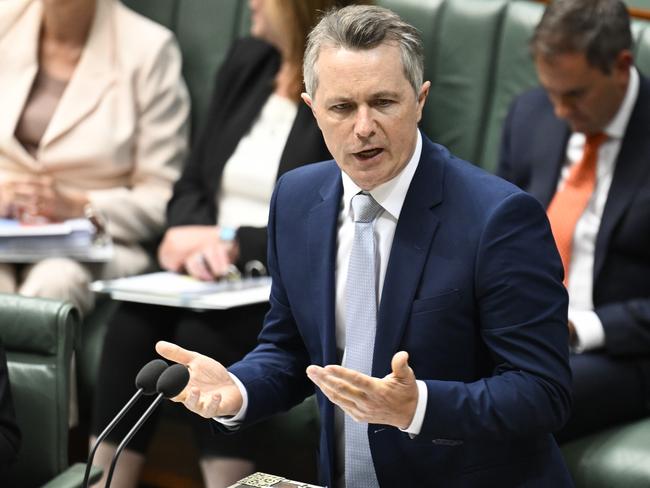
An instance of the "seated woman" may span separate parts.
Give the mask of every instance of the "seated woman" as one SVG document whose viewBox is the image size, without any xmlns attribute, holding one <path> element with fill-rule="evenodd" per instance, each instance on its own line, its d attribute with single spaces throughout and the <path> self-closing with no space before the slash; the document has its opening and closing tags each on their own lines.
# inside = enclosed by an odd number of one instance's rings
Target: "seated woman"
<svg viewBox="0 0 650 488">
<path fill-rule="evenodd" d="M 200 279 L 209 280 L 223 275 L 232 263 L 241 269 L 251 261 L 266 262 L 266 226 L 271 195 L 277 176 L 297 166 L 331 158 L 309 108 L 299 101 L 302 87 L 301 66 L 306 37 L 321 11 L 342 3 L 332 0 L 250 0 L 252 37 L 235 42 L 217 75 L 206 125 L 174 189 L 167 213 L 169 227 L 157 254 L 163 269 L 186 272 Z M 239 359 L 254 346 L 267 304 L 201 313 L 160 306 L 122 303 L 108 330 L 104 345 L 94 406 L 93 434 L 95 438 L 133 394 L 133 380 L 141 366 L 155 357 L 155 341 L 165 338 L 229 364 Z M 194 426 L 201 457 L 201 468 L 206 487 L 225 487 L 254 471 L 253 452 L 259 449 L 254 428 L 238 434 L 226 436 L 212 433 L 210 422 L 182 411 Z M 155 424 L 150 418 L 123 452 L 113 478 L 113 486 L 135 486 Z M 115 447 L 147 407 L 137 404 L 98 450 L 94 463 L 108 468 Z"/>
<path fill-rule="evenodd" d="M 107 263 L 86 264 L 65 258 L 45 259 L 35 263 L 0 264 L 0 291 L 69 300 L 84 314 L 92 309 L 94 300 L 87 284 L 94 279 L 116 277 L 145 271 L 154 264 L 142 244 L 159 239 L 163 229 L 165 208 L 187 151 L 189 100 L 181 74 L 180 52 L 171 32 L 129 10 L 116 0 L 3 0 L 0 9 L 0 103 L 3 113 L 0 123 L 0 217 L 48 223 L 100 213 L 107 221 L 107 231 L 114 241 L 114 257 Z"/>
</svg>

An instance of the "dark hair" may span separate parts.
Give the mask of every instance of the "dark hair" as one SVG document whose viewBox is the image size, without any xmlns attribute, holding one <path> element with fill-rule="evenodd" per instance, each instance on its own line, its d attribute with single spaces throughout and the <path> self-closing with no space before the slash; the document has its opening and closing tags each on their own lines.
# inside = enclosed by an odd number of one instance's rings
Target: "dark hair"
<svg viewBox="0 0 650 488">
<path fill-rule="evenodd" d="M 533 57 L 551 58 L 559 54 L 572 53 L 584 53 L 587 61 L 591 66 L 599 68 L 605 73 L 609 73 L 619 53 L 624 50 L 632 50 L 632 38 L 629 14 L 623 2 L 619 0 L 554 0 L 548 6 L 535 30 L 530 42 L 530 47 Z"/>
</svg>

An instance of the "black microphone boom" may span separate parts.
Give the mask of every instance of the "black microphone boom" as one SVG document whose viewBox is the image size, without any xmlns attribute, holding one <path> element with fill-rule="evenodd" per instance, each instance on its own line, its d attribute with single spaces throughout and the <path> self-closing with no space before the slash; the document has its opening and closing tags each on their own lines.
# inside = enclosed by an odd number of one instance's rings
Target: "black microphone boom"
<svg viewBox="0 0 650 488">
<path fill-rule="evenodd" d="M 118 446 L 113 456 L 106 480 L 105 488 L 109 488 L 118 458 L 126 445 L 142 426 L 154 410 L 164 398 L 171 398 L 179 394 L 187 384 L 189 382 L 190 376 L 188 369 L 182 364 L 175 364 L 168 367 L 160 376 L 156 384 L 156 389 L 159 393 L 154 400 L 144 413 L 127 434 Z"/>
<path fill-rule="evenodd" d="M 156 386 L 159 379 L 163 372 L 168 369 L 168 365 L 163 359 L 154 359 L 141 368 L 136 377 L 135 383 L 137 391 L 101 433 L 97 438 L 90 452 L 86 465 L 82 488 L 87 488 L 88 486 L 91 467 L 98 446 L 136 402 L 142 395 L 152 395 L 156 393 Z"/>
</svg>

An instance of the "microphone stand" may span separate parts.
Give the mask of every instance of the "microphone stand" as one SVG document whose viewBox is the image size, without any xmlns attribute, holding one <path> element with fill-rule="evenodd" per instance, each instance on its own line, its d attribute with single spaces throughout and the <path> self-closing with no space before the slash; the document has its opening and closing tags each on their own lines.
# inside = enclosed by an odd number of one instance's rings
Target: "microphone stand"
<svg viewBox="0 0 650 488">
<path fill-rule="evenodd" d="M 109 488 L 119 455 L 126 445 L 142 426 L 158 405 L 164 398 L 164 393 L 159 393 L 154 400 L 141 417 L 135 424 L 118 446 L 114 455 L 113 456 L 106 480 L 105 488 Z"/>
<path fill-rule="evenodd" d="M 121 409 L 117 415 L 100 434 L 94 444 L 89 455 L 86 465 L 84 477 L 81 487 L 86 488 L 88 487 L 90 471 L 95 454 L 99 445 L 126 413 L 140 397 L 143 393 L 143 388 L 139 388 L 126 405 Z"/>
</svg>

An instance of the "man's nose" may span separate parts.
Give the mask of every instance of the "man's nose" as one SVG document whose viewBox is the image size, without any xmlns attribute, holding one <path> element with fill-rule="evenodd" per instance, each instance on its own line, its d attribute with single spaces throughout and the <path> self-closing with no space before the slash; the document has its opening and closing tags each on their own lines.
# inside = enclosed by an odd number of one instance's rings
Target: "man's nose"
<svg viewBox="0 0 650 488">
<path fill-rule="evenodd" d="M 360 138 L 367 138 L 372 136 L 375 132 L 375 123 L 372 117 L 371 110 L 367 107 L 360 107 L 357 111 L 355 123 L 355 135 Z"/>
<path fill-rule="evenodd" d="M 575 109 L 574 104 L 565 99 L 559 97 L 553 101 L 555 115 L 559 118 L 565 120 L 570 117 L 573 113 Z"/>
</svg>

